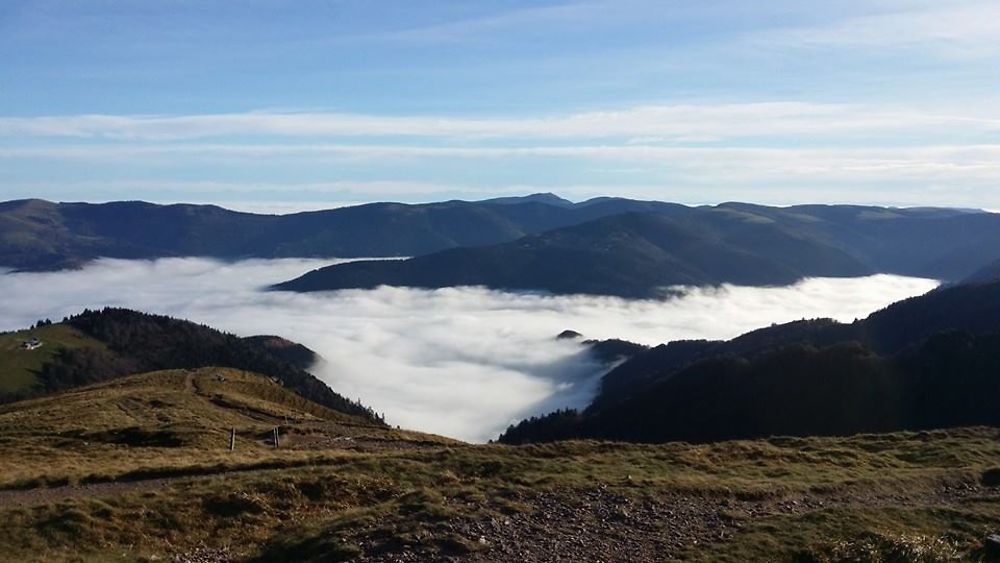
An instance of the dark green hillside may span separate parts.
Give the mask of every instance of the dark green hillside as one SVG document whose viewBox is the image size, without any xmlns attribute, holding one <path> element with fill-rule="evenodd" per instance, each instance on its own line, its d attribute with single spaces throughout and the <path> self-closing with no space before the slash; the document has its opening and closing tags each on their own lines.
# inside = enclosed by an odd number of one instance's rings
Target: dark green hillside
<svg viewBox="0 0 1000 563">
<path fill-rule="evenodd" d="M 1000 395 L 1000 283 L 942 288 L 892 305 L 848 326 L 827 320 L 801 321 L 758 330 L 727 342 L 697 341 L 672 342 L 639 353 L 603 377 L 601 392 L 584 412 L 563 412 L 523 422 L 507 431 L 501 440 L 515 443 L 575 437 L 592 437 L 649 441 L 708 441 L 776 435 L 842 435 L 865 432 L 948 427 L 975 424 L 1000 425 L 994 398 Z"/>
<path fill-rule="evenodd" d="M 1000 283 L 943 287 L 924 295 L 900 301 L 872 314 L 867 318 L 851 324 L 842 324 L 829 319 L 820 319 L 797 321 L 756 330 L 728 341 L 679 341 L 663 344 L 638 355 L 605 376 L 602 385 L 602 392 L 595 401 L 595 405 L 627 395 L 663 374 L 672 372 L 698 359 L 719 355 L 745 356 L 789 345 L 802 344 L 824 347 L 843 342 L 861 342 L 882 354 L 895 354 L 907 346 L 921 341 L 938 332 L 950 330 L 959 330 L 982 334 L 1000 330 Z"/>
<path fill-rule="evenodd" d="M 855 276 L 881 272 L 953 280 L 961 279 L 1000 255 L 1000 215 L 941 209 L 900 209 L 852 206 L 801 206 L 779 208 L 729 202 L 714 207 L 664 206 L 641 213 L 624 207 L 618 214 L 492 246 L 454 249 L 399 262 L 360 262 L 330 266 L 278 285 L 279 290 L 311 291 L 391 285 L 435 288 L 460 285 L 480 285 L 501 289 L 612 295 L 645 298 L 661 296 L 665 286 L 682 284 L 707 285 L 726 283 L 757 286 L 786 284 L 811 276 Z M 577 204 L 576 210 L 635 205 L 635 201 L 608 198 Z"/>
<path fill-rule="evenodd" d="M 491 247 L 456 249 L 403 261 L 385 262 L 358 262 L 323 268 L 276 287 L 283 290 L 308 291 L 389 285 L 428 287 L 471 285 L 520 290 L 545 290 L 557 293 L 607 294 L 628 297 L 656 297 L 668 286 L 731 283 L 746 285 L 788 284 L 807 276 L 859 276 L 875 271 L 842 250 L 806 238 L 768 222 L 725 217 L 706 221 L 704 216 L 638 213 L 625 213 Z"/>
<path fill-rule="evenodd" d="M 530 420 L 509 429 L 500 439 L 507 444 L 582 437 L 647 442 L 687 441 L 701 442 L 773 436 L 853 435 L 857 433 L 956 427 L 970 424 L 1000 426 L 1000 413 L 994 400 L 1000 391 L 1000 334 L 977 337 L 967 333 L 940 333 L 914 349 L 886 358 L 855 342 L 820 348 L 798 344 L 749 357 L 715 356 L 697 361 L 615 402 L 605 401 L 581 413 L 563 412 Z"/>
<path fill-rule="evenodd" d="M 28 395 L 41 389 L 38 375 L 46 364 L 52 363 L 63 349 L 91 348 L 98 350 L 106 350 L 105 344 L 65 324 L 43 324 L 32 329 L 5 333 L 0 333 L 0 397 Z M 42 345 L 35 349 L 26 349 L 21 344 L 32 339 L 38 339 Z"/>
<path fill-rule="evenodd" d="M 98 311 L 86 311 L 57 324 L 47 325 L 35 330 L 0 336 L 0 369 L 0 381 L 4 382 L 6 400 L 72 388 L 140 372 L 218 366 L 252 371 L 280 380 L 285 387 L 312 401 L 338 411 L 377 421 L 381 418 L 369 409 L 336 393 L 301 366 L 314 362 L 315 354 L 307 348 L 276 337 L 241 338 L 193 322 L 117 308 L 108 308 Z M 40 349 L 28 351 L 19 349 L 15 346 L 28 334 L 38 337 L 44 343 Z"/>
<path fill-rule="evenodd" d="M 301 344 L 273 335 L 260 335 L 243 338 L 243 340 L 253 345 L 264 349 L 277 358 L 297 368 L 307 370 L 311 368 L 320 358 L 316 352 Z"/>
<path fill-rule="evenodd" d="M 614 200 L 584 206 L 555 204 L 547 199 L 528 197 L 492 202 L 451 201 L 425 204 L 375 203 L 328 210 L 284 215 L 262 215 L 235 212 L 211 205 L 158 205 L 144 202 L 80 203 L 56 203 L 40 200 L 22 200 L 0 203 L 0 268 L 31 269 L 57 269 L 79 266 L 97 257 L 130 258 L 151 258 L 175 256 L 198 256 L 224 258 L 327 257 L 374 257 L 419 255 L 455 247 L 495 244 L 629 210 L 665 210 L 684 207 L 664 203 Z"/>
</svg>

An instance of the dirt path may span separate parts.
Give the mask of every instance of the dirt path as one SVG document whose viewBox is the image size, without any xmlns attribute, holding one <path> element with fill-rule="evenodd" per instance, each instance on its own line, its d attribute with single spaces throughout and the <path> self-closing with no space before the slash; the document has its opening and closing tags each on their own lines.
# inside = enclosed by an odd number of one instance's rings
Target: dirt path
<svg viewBox="0 0 1000 563">
<path fill-rule="evenodd" d="M 192 371 L 188 371 L 185 378 L 185 390 L 193 394 L 198 394 L 198 391 L 195 385 L 194 380 L 195 373 Z"/>
<path fill-rule="evenodd" d="M 0 490 L 0 510 L 11 508 L 42 505 L 68 499 L 109 497 L 139 491 L 158 489 L 178 481 L 225 475 L 245 474 L 264 471 L 289 470 L 304 467 L 334 466 L 344 462 L 339 457 L 328 459 L 306 459 L 273 465 L 276 460 L 261 461 L 258 465 L 229 468 L 194 468 L 194 471 L 186 471 L 182 468 L 176 469 L 184 473 L 163 477 L 156 477 L 87 484 L 12 490 Z"/>
<path fill-rule="evenodd" d="M 70 485 L 58 487 L 0 491 L 0 510 L 14 508 L 42 505 L 64 500 L 86 498 L 96 498 L 120 495 L 136 491 L 158 489 L 182 477 L 172 477 L 133 481 L 86 484 L 82 485 Z"/>
</svg>

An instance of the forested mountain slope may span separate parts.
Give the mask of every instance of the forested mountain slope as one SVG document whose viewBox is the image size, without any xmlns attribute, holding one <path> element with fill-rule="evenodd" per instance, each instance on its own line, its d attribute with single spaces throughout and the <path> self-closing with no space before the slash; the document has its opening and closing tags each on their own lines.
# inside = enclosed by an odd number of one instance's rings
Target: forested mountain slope
<svg viewBox="0 0 1000 563">
<path fill-rule="evenodd" d="M 540 232 L 630 210 L 665 210 L 681 206 L 656 202 L 610 199 L 588 205 L 554 204 L 551 198 L 528 197 L 489 202 L 451 201 L 423 204 L 379 203 L 284 215 L 263 215 L 237 212 L 210 205 L 160 205 L 143 202 L 79 203 L 56 203 L 40 200 L 22 200 L 0 203 L 0 267 L 19 269 L 55 269 L 78 266 L 97 257 L 128 258 L 151 258 L 175 256 L 197 256 L 222 258 L 331 257 L 375 257 L 420 255 L 449 248 L 499 243 Z"/>
<path fill-rule="evenodd" d="M 679 208 L 656 212 L 627 212 L 494 245 L 447 250 L 402 261 L 365 261 L 329 266 L 276 286 L 281 290 L 312 291 L 393 285 L 435 288 L 463 285 L 476 285 L 509 290 L 540 290 L 561 294 L 579 293 L 641 298 L 661 297 L 670 286 L 731 284 L 759 286 L 788 284 L 809 276 L 846 277 L 882 273 L 960 280 L 1000 255 L 1000 215 L 935 209 L 904 210 L 853 206 L 804 206 L 781 208 L 732 203 L 713 207 Z"/>
<path fill-rule="evenodd" d="M 777 435 L 846 435 L 854 433 L 949 427 L 973 424 L 1000 425 L 995 399 L 1000 393 L 1000 284 L 996 283 L 943 288 L 890 306 L 850 325 L 827 320 L 803 321 L 762 329 L 726 342 L 696 341 L 671 342 L 640 353 L 605 375 L 599 395 L 584 412 L 564 411 L 523 422 L 507 430 L 501 441 L 516 443 L 580 437 L 646 441 L 709 441 Z"/>
</svg>

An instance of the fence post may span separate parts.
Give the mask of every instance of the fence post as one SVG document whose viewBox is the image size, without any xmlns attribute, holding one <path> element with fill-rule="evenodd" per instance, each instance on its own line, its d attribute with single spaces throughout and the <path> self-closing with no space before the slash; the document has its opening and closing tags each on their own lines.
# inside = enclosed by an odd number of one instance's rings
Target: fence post
<svg viewBox="0 0 1000 563">
<path fill-rule="evenodd" d="M 234 451 L 235 446 L 236 430 L 237 429 L 233 428 L 232 427 L 231 432 L 229 444 L 229 451 Z"/>
<path fill-rule="evenodd" d="M 279 448 L 279 427 L 274 427 L 273 432 L 273 444 L 275 448 Z"/>
</svg>

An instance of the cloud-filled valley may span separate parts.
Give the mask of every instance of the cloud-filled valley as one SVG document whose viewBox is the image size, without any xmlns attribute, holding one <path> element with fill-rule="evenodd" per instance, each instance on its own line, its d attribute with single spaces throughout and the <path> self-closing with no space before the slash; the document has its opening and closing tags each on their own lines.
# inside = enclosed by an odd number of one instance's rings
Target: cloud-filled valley
<svg viewBox="0 0 1000 563">
<path fill-rule="evenodd" d="M 758 327 L 803 318 L 830 317 L 849 322 L 896 300 L 926 292 L 936 286 L 936 281 L 884 275 L 854 279 L 811 279 L 785 288 L 693 288 L 668 301 L 631 301 L 607 297 L 516 294 L 476 288 L 429 290 L 386 288 L 307 294 L 260 291 L 263 287 L 327 264 L 330 260 L 253 260 L 233 263 L 189 258 L 148 261 L 100 260 L 79 271 L 43 273 L 8 273 L 0 276 L 0 330 L 23 328 L 42 318 L 60 319 L 88 308 L 115 305 L 190 319 L 242 335 L 275 334 L 303 343 L 326 358 L 314 371 L 337 391 L 384 412 L 389 423 L 475 441 L 487 441 L 516 419 L 566 406 L 584 406 L 589 400 L 603 369 L 578 342 L 555 340 L 554 335 L 571 328 L 590 338 L 620 338 L 650 345 L 685 338 L 729 338 Z"/>
</svg>

